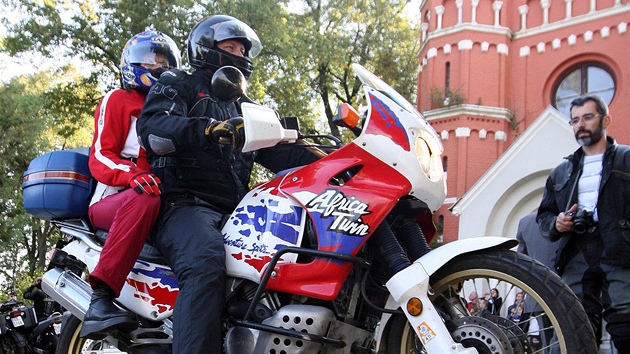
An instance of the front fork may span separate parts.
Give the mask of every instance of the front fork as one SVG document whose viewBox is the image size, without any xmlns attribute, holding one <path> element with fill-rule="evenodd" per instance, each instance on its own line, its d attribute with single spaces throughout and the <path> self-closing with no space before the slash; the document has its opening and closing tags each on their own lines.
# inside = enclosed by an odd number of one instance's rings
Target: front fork
<svg viewBox="0 0 630 354">
<path fill-rule="evenodd" d="M 473 354 L 477 353 L 476 349 L 470 348 L 465 348 L 459 343 L 454 342 L 439 312 L 429 298 L 429 274 L 420 261 L 412 263 L 409 260 L 408 255 L 415 261 L 428 254 L 430 249 L 419 226 L 415 223 L 409 222 L 403 224 L 399 233 L 403 238 L 401 244 L 386 221 L 379 226 L 370 240 L 370 242 L 379 252 L 390 272 L 394 274 L 386 284 L 391 296 L 386 308 L 395 308 L 399 306 L 405 314 L 413 330 L 428 353 L 456 353 Z M 410 314 L 410 310 L 415 312 Z"/>
<path fill-rule="evenodd" d="M 415 262 L 405 269 L 394 275 L 386 284 L 391 294 L 390 303 L 392 299 L 404 312 L 413 331 L 420 340 L 427 353 L 449 353 L 478 354 L 477 350 L 473 348 L 464 348 L 461 344 L 454 341 L 439 312 L 429 298 L 429 274 L 419 262 Z M 388 308 L 393 308 L 392 304 L 388 303 Z M 414 315 L 409 311 L 420 312 Z"/>
</svg>

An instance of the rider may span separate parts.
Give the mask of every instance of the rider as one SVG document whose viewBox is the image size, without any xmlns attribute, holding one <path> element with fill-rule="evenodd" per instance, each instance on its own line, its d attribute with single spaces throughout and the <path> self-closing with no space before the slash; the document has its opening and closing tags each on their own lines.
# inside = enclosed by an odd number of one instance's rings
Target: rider
<svg viewBox="0 0 630 354">
<path fill-rule="evenodd" d="M 109 230 L 98 264 L 88 278 L 93 292 L 80 335 L 92 339 L 102 339 L 107 332 L 116 328 L 126 331 L 133 330 L 138 324 L 134 315 L 115 306 L 112 299 L 119 296 L 126 278 L 133 266 L 157 217 L 160 206 L 160 180 L 149 171 L 150 167 L 146 159 L 146 151 L 138 144 L 135 126 L 149 89 L 164 71 L 180 66 L 180 53 L 175 42 L 165 34 L 157 31 L 145 31 L 134 36 L 126 42 L 121 55 L 121 76 L 123 89 L 115 89 L 104 96 L 95 112 L 95 132 L 89 158 L 90 172 L 98 182 L 88 213 L 91 223 L 95 228 Z"/>
<path fill-rule="evenodd" d="M 211 86 L 212 75 L 218 69 L 227 65 L 237 67 L 247 79 L 254 70 L 251 59 L 260 53 L 262 46 L 257 35 L 248 25 L 233 17 L 224 15 L 215 15 L 203 19 L 190 32 L 187 43 L 188 58 L 195 71 L 191 74 L 181 71 L 173 70 L 162 76 L 149 93 L 137 125 L 138 133 L 151 164 L 151 171 L 163 181 L 162 210 L 156 225 L 157 233 L 150 235 L 150 241 L 160 250 L 176 275 L 180 287 L 174 312 L 173 353 L 220 353 L 222 348 L 221 331 L 221 317 L 224 300 L 226 265 L 223 238 L 220 229 L 224 215 L 231 212 L 247 191 L 254 160 L 276 172 L 282 169 L 302 165 L 316 160 L 318 156 L 306 149 L 268 149 L 244 153 L 241 148 L 244 141 L 243 122 L 239 115 L 239 103 L 220 101 Z M 230 144 L 222 145 L 219 138 L 227 138 Z"/>
</svg>

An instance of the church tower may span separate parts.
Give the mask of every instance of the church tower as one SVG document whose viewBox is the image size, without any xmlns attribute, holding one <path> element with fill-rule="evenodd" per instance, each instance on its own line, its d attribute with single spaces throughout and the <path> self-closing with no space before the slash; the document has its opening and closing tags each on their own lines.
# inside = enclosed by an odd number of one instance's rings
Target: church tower
<svg viewBox="0 0 630 354">
<path fill-rule="evenodd" d="M 443 228 L 445 242 L 453 241 L 465 232 L 453 208 L 519 137 L 550 107 L 565 115 L 568 123 L 569 105 L 572 99 L 587 92 L 600 94 L 609 104 L 614 123 L 608 133 L 620 143 L 630 143 L 630 80 L 630 36 L 627 31 L 630 14 L 630 0 L 423 0 L 420 5 L 421 26 L 418 74 L 417 106 L 441 137 L 445 149 L 443 160 L 447 175 L 447 199 L 443 207 L 436 213 L 434 221 Z"/>
</svg>

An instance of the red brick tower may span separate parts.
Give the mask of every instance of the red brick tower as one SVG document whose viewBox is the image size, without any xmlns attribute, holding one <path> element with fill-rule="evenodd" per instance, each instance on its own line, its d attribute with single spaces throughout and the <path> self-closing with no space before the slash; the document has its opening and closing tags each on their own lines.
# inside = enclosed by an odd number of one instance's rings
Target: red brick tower
<svg viewBox="0 0 630 354">
<path fill-rule="evenodd" d="M 600 93 L 609 103 L 614 122 L 608 133 L 622 143 L 630 143 L 630 47 L 630 35 L 626 32 L 630 19 L 630 0 L 424 0 L 420 4 L 421 20 L 417 106 L 441 136 L 445 148 L 444 163 L 447 173 L 447 200 L 435 217 L 436 223 L 443 225 L 445 243 L 454 240 L 460 235 L 460 219 L 448 210 L 466 194 L 512 144 L 550 106 L 568 115 L 568 104 L 575 96 L 588 92 Z"/>
</svg>

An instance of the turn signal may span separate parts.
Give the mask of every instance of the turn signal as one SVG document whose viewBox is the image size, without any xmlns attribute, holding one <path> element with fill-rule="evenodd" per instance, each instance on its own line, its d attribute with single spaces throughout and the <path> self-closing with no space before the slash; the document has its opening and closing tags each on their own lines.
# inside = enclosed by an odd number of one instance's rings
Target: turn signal
<svg viewBox="0 0 630 354">
<path fill-rule="evenodd" d="M 337 114 L 333 117 L 333 121 L 336 125 L 344 127 L 353 128 L 357 127 L 360 117 L 358 113 L 350 104 L 346 103 L 341 103 L 343 104 L 339 105 Z"/>
<path fill-rule="evenodd" d="M 417 316 L 421 314 L 423 310 L 423 305 L 420 299 L 419 299 L 415 297 L 411 297 L 407 302 L 407 311 L 410 315 L 415 316 Z"/>
</svg>

